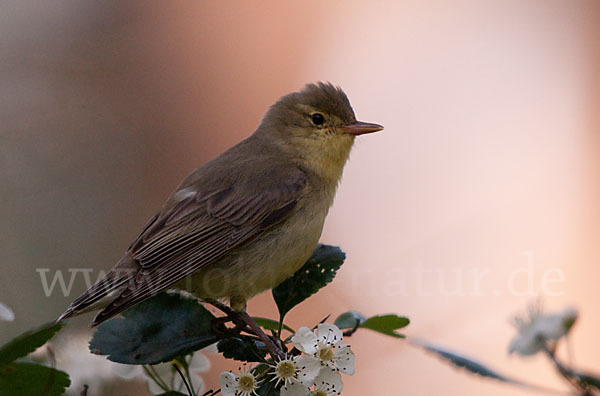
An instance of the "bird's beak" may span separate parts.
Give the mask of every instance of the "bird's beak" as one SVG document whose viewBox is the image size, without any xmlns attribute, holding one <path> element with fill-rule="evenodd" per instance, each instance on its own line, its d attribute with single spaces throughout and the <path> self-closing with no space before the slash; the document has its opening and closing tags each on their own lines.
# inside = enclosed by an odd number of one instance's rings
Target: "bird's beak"
<svg viewBox="0 0 600 396">
<path fill-rule="evenodd" d="M 359 135 L 376 132 L 385 129 L 382 125 L 371 123 L 357 121 L 356 123 L 341 126 L 337 126 L 335 129 L 343 133 L 354 135 Z"/>
</svg>

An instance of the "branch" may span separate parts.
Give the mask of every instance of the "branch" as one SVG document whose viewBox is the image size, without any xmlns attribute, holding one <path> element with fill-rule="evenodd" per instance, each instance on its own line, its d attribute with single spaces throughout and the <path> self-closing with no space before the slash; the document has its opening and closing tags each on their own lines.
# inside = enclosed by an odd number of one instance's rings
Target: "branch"
<svg viewBox="0 0 600 396">
<path fill-rule="evenodd" d="M 551 351 L 545 344 L 543 350 L 552 362 L 557 370 L 567 381 L 572 386 L 583 396 L 593 396 L 594 394 L 590 389 L 588 385 L 584 383 L 575 375 L 573 375 L 572 371 L 557 360 L 554 351 Z"/>
</svg>

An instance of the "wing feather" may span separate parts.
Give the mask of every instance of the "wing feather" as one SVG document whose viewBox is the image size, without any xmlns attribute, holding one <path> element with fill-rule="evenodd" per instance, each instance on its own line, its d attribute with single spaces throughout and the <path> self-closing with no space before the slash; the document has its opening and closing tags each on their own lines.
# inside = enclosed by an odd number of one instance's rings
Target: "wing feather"
<svg viewBox="0 0 600 396">
<path fill-rule="evenodd" d="M 191 194 L 187 193 L 185 198 L 149 224 L 132 245 L 133 259 L 140 265 L 140 269 L 128 284 L 126 289 L 102 311 L 98 314 L 92 325 L 97 325 L 133 305 L 167 288 L 221 257 L 233 249 L 237 248 L 261 235 L 264 231 L 284 220 L 292 211 L 304 193 L 306 185 L 306 174 L 295 167 L 295 171 L 278 184 L 266 189 L 249 194 L 245 194 L 234 186 L 208 193 L 198 192 Z"/>
</svg>

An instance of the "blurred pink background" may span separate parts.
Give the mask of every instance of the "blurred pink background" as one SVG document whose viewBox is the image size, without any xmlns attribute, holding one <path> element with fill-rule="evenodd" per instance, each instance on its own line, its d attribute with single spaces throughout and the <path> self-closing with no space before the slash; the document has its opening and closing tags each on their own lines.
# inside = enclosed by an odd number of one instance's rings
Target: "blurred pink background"
<svg viewBox="0 0 600 396">
<path fill-rule="evenodd" d="M 86 286 L 77 281 L 72 297 L 45 298 L 36 269 L 109 268 L 184 175 L 252 132 L 266 108 L 279 97 L 313 81 L 330 81 L 345 88 L 359 119 L 384 124 L 385 131 L 358 139 L 321 240 L 343 247 L 349 258 L 333 284 L 290 314 L 290 324 L 298 327 L 353 308 L 367 315 L 392 312 L 409 316 L 412 322 L 404 333 L 474 356 L 505 373 L 558 389 L 567 390 L 541 355 L 525 360 L 507 355 L 507 345 L 515 331 L 508 319 L 540 295 L 547 310 L 558 311 L 570 303 L 581 311 L 571 341 L 576 365 L 600 371 L 599 300 L 600 170 L 600 3 L 594 0 L 480 1 L 476 0 L 371 2 L 346 1 L 260 2 L 26 2 L 8 0 L 0 14 L 0 171 L 0 256 L 5 274 L 0 280 L 0 300 L 15 310 L 16 322 L 0 325 L 0 342 L 59 314 L 70 300 Z M 468 376 L 400 341 L 364 331 L 350 340 L 357 357 L 357 374 L 345 378 L 344 395 L 447 394 L 525 395 L 529 392 Z M 276 313 L 269 293 L 252 300 L 249 310 L 261 316 Z M 213 370 L 203 378 L 214 387 L 218 373 L 236 365 L 215 360 Z"/>
</svg>

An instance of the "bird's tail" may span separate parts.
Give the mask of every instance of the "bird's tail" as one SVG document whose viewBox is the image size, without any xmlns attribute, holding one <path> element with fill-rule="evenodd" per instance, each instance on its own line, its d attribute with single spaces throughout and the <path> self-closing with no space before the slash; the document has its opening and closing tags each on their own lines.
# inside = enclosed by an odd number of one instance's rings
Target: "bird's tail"
<svg viewBox="0 0 600 396">
<path fill-rule="evenodd" d="M 126 287 L 127 282 L 131 280 L 137 271 L 123 258 L 119 264 L 109 272 L 104 278 L 100 280 L 70 304 L 66 311 L 57 318 L 55 322 L 60 322 L 74 316 L 84 313 L 99 309 L 105 306 Z"/>
</svg>

